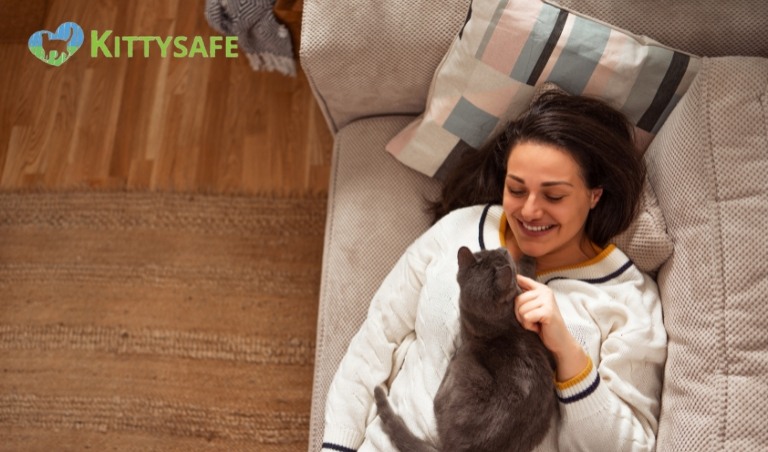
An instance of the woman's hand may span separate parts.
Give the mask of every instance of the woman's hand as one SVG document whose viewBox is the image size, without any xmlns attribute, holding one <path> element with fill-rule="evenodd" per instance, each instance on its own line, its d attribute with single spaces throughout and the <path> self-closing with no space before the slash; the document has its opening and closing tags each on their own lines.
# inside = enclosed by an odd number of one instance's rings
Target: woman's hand
<svg viewBox="0 0 768 452">
<path fill-rule="evenodd" d="M 581 373 L 586 367 L 588 362 L 586 354 L 583 349 L 573 337 L 567 328 L 555 299 L 554 293 L 549 287 L 534 280 L 521 275 L 517 275 L 517 281 L 523 291 L 515 300 L 516 315 L 518 320 L 524 328 L 538 334 L 546 348 L 552 352 L 557 365 L 557 381 L 566 381 Z"/>
</svg>

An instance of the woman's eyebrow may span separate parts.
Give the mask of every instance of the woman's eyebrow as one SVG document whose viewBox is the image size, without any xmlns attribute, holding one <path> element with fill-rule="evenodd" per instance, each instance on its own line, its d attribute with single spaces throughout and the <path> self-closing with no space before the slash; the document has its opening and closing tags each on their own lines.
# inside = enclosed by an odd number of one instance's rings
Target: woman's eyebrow
<svg viewBox="0 0 768 452">
<path fill-rule="evenodd" d="M 565 181 L 549 181 L 551 182 L 546 182 L 542 183 L 542 186 L 548 187 L 551 186 L 562 185 L 566 185 L 572 187 L 573 187 L 573 184 L 570 183 Z"/>
<path fill-rule="evenodd" d="M 566 181 L 548 181 L 540 184 L 545 187 L 555 186 L 560 185 L 566 185 L 572 187 L 574 185 Z M 525 184 L 524 179 L 514 175 L 508 173 L 507 178 L 511 179 L 521 184 Z"/>
</svg>

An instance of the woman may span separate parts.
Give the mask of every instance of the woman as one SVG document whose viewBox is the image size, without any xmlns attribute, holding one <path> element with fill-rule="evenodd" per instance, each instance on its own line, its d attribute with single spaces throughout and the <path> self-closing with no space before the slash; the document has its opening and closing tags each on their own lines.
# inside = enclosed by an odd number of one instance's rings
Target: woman
<svg viewBox="0 0 768 452">
<path fill-rule="evenodd" d="M 326 406 L 324 448 L 328 450 L 393 450 L 377 416 L 372 389 L 383 382 L 389 386 L 389 401 L 416 435 L 433 439 L 436 430 L 432 402 L 458 340 L 458 296 L 456 251 L 462 245 L 473 249 L 505 247 L 518 259 L 523 253 L 537 258 L 537 280 L 517 277 L 524 292 L 515 300 L 518 318 L 524 327 L 537 333 L 556 359 L 555 377 L 561 414 L 538 450 L 584 450 L 591 451 L 654 450 L 658 417 L 662 370 L 666 355 L 666 340 L 657 288 L 652 280 L 641 272 L 608 240 L 628 227 L 637 212 L 645 174 L 643 162 L 632 144 L 632 127 L 621 114 L 596 100 L 548 91 L 537 98 L 528 111 L 510 125 L 491 146 L 468 155 L 459 171 L 447 179 L 441 200 L 433 206 L 439 221 L 408 248 L 374 296 L 366 320 L 352 341 L 330 387 Z"/>
</svg>

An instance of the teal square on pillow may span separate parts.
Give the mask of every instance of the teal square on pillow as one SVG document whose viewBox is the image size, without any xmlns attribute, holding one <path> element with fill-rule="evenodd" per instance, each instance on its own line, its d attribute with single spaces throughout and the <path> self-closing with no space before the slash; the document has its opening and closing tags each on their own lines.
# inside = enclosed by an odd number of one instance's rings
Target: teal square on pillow
<svg viewBox="0 0 768 452">
<path fill-rule="evenodd" d="M 562 53 L 555 64 L 549 77 L 549 81 L 557 84 L 567 91 L 574 93 L 582 93 L 592 75 L 600 64 L 600 60 L 608 44 L 611 34 L 610 28 L 595 22 L 579 17 L 575 17 L 572 31 L 569 38 L 563 47 Z"/>
<path fill-rule="evenodd" d="M 551 53 L 553 47 L 553 43 L 550 37 L 558 37 L 562 31 L 565 19 L 567 15 L 562 13 L 559 9 L 545 5 L 542 9 L 541 13 L 531 32 L 530 38 L 526 41 L 520 53 L 520 57 L 515 62 L 511 75 L 513 79 L 523 83 L 533 84 L 540 74 L 542 69 L 541 62 L 545 62 Z M 544 60 L 541 56 L 545 56 Z"/>
<path fill-rule="evenodd" d="M 466 138 L 465 142 L 473 147 L 480 147 L 483 143 L 483 139 L 491 133 L 498 122 L 499 118 L 486 112 L 482 109 L 477 107 L 462 96 L 444 123 L 444 128 L 448 131 L 458 136 Z"/>
</svg>

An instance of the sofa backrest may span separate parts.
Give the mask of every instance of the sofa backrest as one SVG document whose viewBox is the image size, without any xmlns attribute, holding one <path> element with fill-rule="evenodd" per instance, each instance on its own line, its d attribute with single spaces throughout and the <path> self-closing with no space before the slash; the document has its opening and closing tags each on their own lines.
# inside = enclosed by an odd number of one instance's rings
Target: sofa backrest
<svg viewBox="0 0 768 452">
<path fill-rule="evenodd" d="M 768 56 L 768 4 L 763 0 L 614 0 L 559 0 L 550 2 L 630 31 L 636 34 L 648 36 L 664 44 L 696 55 L 709 57 L 724 56 Z"/>
<path fill-rule="evenodd" d="M 333 133 L 355 120 L 367 117 L 398 114 L 416 115 L 423 111 L 433 74 L 467 17 L 470 0 L 429 0 L 415 1 L 399 0 L 332 2 L 317 0 L 305 0 L 300 54 L 302 65 Z M 701 56 L 745 55 L 768 56 L 768 1 L 759 0 L 559 0 L 561 6 L 638 34 L 644 34 L 666 45 Z"/>
<path fill-rule="evenodd" d="M 424 109 L 428 88 L 435 70 L 465 20 L 470 0 L 456 0 L 448 2 L 440 0 L 390 0 L 334 2 L 319 0 L 305 0 L 304 6 L 300 54 L 302 64 L 331 129 L 334 133 L 355 119 L 374 116 L 396 114 L 416 114 Z"/>
</svg>

